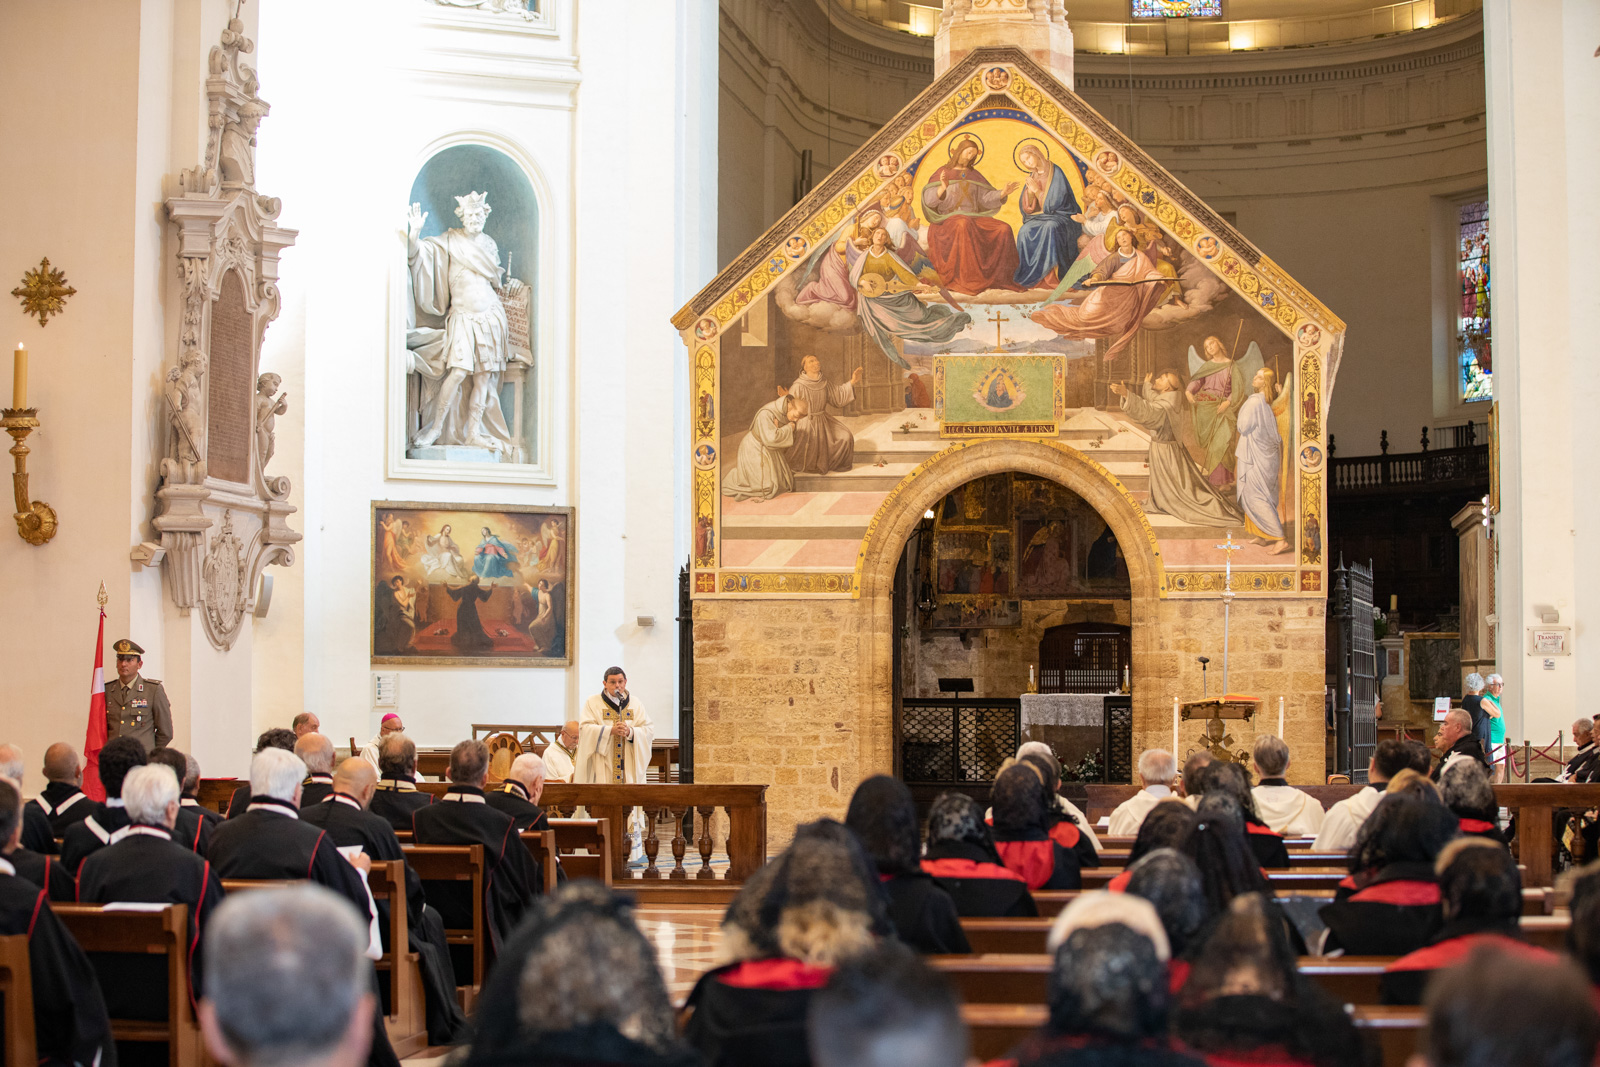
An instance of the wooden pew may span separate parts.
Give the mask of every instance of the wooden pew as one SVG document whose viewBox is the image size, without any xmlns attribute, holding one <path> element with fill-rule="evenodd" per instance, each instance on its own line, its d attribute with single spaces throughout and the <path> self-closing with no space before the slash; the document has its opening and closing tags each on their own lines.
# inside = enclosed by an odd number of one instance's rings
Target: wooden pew
<svg viewBox="0 0 1600 1067">
<path fill-rule="evenodd" d="M 555 833 L 552 829 L 548 831 L 524 831 L 519 835 L 534 861 L 540 864 L 543 877 L 542 892 L 547 895 L 555 891 L 557 884 L 557 855 Z"/>
<path fill-rule="evenodd" d="M 1345 866 L 1323 867 L 1292 867 L 1287 870 L 1269 870 L 1267 874 L 1274 891 L 1279 895 L 1296 894 L 1306 890 L 1334 890 L 1342 880 L 1350 874 Z M 1121 867 L 1082 868 L 1081 881 L 1084 889 L 1103 889 L 1109 881 L 1123 872 Z"/>
<path fill-rule="evenodd" d="M 1404 1067 L 1419 1048 L 1426 1021 L 1424 1009 L 1417 1007 L 1363 1005 L 1351 1008 L 1351 1016 L 1357 1027 L 1369 1033 L 1379 1047 L 1384 1067 Z"/>
<path fill-rule="evenodd" d="M 166 1042 L 169 1067 L 201 1067 L 204 1046 L 190 996 L 187 947 L 187 905 L 169 904 L 156 911 L 108 910 L 99 905 L 51 904 L 52 909 L 99 970 L 117 955 L 166 957 L 166 1018 L 162 1020 L 111 1018 L 112 1034 L 117 1043 Z M 102 987 L 111 984 L 111 976 L 102 975 Z"/>
<path fill-rule="evenodd" d="M 1313 852 L 1307 849 L 1289 852 L 1290 869 L 1344 867 L 1347 861 L 1347 853 Z M 1100 852 L 1100 867 L 1113 868 L 1119 871 L 1127 866 L 1130 849 L 1108 848 Z"/>
<path fill-rule="evenodd" d="M 468 1012 L 482 985 L 487 965 L 488 939 L 484 899 L 485 877 L 484 849 L 482 845 L 460 846 L 402 845 L 406 860 L 422 881 L 427 895 L 447 895 L 450 888 L 465 886 L 471 895 L 472 920 L 469 927 L 445 927 L 446 941 L 450 946 L 465 946 L 470 953 L 472 961 L 464 979 L 463 970 L 457 966 L 458 994 Z"/>
<path fill-rule="evenodd" d="M 613 885 L 612 851 L 609 819 L 561 819 L 551 818 L 549 823 L 556 836 L 557 849 L 569 879 L 587 878 L 598 881 L 609 887 Z"/>
<path fill-rule="evenodd" d="M 27 934 L 0 937 L 0 998 L 3 1002 L 4 1046 L 3 1051 L 5 1064 L 31 1066 L 37 1062 L 36 1042 L 31 981 L 31 969 Z"/>
</svg>

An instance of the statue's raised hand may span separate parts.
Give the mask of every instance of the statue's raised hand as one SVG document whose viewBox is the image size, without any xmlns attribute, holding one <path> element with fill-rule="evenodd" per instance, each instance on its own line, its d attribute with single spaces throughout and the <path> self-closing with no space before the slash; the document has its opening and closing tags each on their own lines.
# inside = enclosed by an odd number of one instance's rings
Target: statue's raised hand
<svg viewBox="0 0 1600 1067">
<path fill-rule="evenodd" d="M 422 211 L 420 203 L 411 203 L 407 218 L 407 229 L 408 245 L 414 245 L 420 237 L 422 229 L 428 216 L 427 212 Z"/>
</svg>

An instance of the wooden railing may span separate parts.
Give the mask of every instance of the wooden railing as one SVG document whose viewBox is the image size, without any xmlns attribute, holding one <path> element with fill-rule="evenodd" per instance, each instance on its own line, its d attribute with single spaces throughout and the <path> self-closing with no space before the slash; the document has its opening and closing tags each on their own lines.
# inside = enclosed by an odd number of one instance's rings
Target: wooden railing
<svg viewBox="0 0 1600 1067">
<path fill-rule="evenodd" d="M 1337 494 L 1367 494 L 1413 491 L 1424 488 L 1436 491 L 1459 489 L 1467 490 L 1489 484 L 1489 453 L 1485 444 L 1403 454 L 1332 458 L 1330 465 L 1330 492 Z"/>
<path fill-rule="evenodd" d="M 523 752 L 541 752 L 560 733 L 561 727 L 504 725 L 498 724 L 474 724 L 472 728 L 476 739 L 480 730 L 491 734 L 504 732 L 517 735 Z M 651 758 L 647 772 L 653 776 L 653 781 L 676 782 L 680 748 L 679 741 L 669 738 L 658 738 L 653 741 Z M 416 770 L 423 777 L 443 780 L 448 771 L 450 748 L 418 748 Z"/>
</svg>

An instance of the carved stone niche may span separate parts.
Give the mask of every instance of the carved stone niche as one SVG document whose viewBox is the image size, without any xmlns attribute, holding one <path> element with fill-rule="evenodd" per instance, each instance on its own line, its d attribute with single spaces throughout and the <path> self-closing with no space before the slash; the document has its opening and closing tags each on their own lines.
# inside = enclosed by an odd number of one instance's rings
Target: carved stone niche
<svg viewBox="0 0 1600 1067">
<path fill-rule="evenodd" d="M 169 427 L 153 524 L 161 536 L 159 557 L 135 548 L 135 558 L 164 566 L 170 596 L 183 615 L 200 606 L 207 639 L 218 649 L 230 650 L 253 606 L 261 572 L 270 564 L 291 565 L 299 533 L 288 528 L 290 480 L 266 474 L 264 450 L 271 435 L 258 416 L 256 392 L 263 334 L 281 308 L 277 284 L 279 252 L 292 244 L 297 232 L 275 225 L 282 202 L 255 192 L 254 133 L 269 108 L 258 96 L 256 73 L 238 60 L 254 46 L 234 19 L 210 54 L 207 83 L 209 136 L 204 161 L 180 175 L 180 195 L 167 200 L 167 212 L 177 231 L 182 314 L 177 358 L 162 387 L 162 405 Z"/>
</svg>

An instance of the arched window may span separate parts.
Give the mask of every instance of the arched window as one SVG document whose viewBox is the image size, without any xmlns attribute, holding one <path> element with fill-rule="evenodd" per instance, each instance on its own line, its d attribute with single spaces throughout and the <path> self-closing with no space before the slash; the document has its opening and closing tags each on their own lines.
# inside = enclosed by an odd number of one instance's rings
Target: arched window
<svg viewBox="0 0 1600 1067">
<path fill-rule="evenodd" d="M 1051 627 L 1044 632 L 1039 645 L 1040 680 L 1039 689 L 1041 693 L 1108 693 L 1120 688 L 1131 659 L 1130 627 L 1105 623 L 1076 623 Z"/>
</svg>

